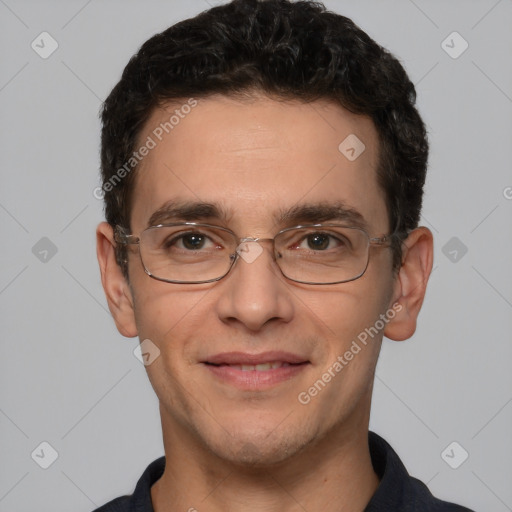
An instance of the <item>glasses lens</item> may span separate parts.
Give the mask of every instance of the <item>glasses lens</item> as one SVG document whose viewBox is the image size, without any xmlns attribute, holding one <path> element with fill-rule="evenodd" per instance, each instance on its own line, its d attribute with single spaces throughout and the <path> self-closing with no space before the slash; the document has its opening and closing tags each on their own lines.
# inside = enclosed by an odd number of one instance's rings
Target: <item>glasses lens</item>
<svg viewBox="0 0 512 512">
<path fill-rule="evenodd" d="M 316 284 L 326 284 L 350 281 L 360 277 L 366 269 L 368 262 L 368 254 L 369 240 L 367 234 L 362 230 L 355 228 L 324 225 L 320 227 L 297 228 L 284 231 L 276 237 L 276 247 L 277 259 L 284 275 L 290 279 L 301 282 Z"/>
<path fill-rule="evenodd" d="M 146 271 L 155 278 L 165 281 L 181 283 L 198 283 L 218 280 L 227 274 L 233 263 L 237 248 L 237 240 L 234 234 L 223 228 L 204 225 L 177 224 L 149 228 L 142 232 L 140 243 L 141 258 Z M 369 243 L 368 235 L 360 229 L 347 227 L 325 225 L 323 226 L 287 229 L 277 235 L 275 239 L 275 248 L 276 260 L 285 276 L 294 281 L 313 284 L 332 284 L 350 281 L 359 278 L 365 271 L 368 263 Z"/>
<path fill-rule="evenodd" d="M 230 232 L 221 228 L 210 227 L 202 225 L 193 226 L 180 224 L 175 225 L 152 227 L 145 230 L 141 235 L 140 248 L 142 261 L 146 271 L 156 278 L 164 281 L 195 283 L 219 279 L 228 272 L 232 262 L 231 254 L 235 253 L 236 245 L 236 240 Z"/>
</svg>

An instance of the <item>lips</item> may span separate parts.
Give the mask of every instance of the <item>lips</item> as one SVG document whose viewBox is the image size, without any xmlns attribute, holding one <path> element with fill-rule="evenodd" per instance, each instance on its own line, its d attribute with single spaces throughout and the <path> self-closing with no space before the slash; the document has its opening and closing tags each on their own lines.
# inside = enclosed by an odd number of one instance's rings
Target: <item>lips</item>
<svg viewBox="0 0 512 512">
<path fill-rule="evenodd" d="M 244 371 L 266 371 L 286 366 L 290 366 L 290 363 L 279 361 L 273 361 L 275 362 L 262 363 L 254 365 L 249 365 L 245 364 L 235 365 L 232 364 L 228 365 L 232 368 L 237 369 Z"/>
<path fill-rule="evenodd" d="M 217 354 L 208 358 L 204 363 L 206 369 L 220 381 L 244 390 L 260 390 L 267 389 L 292 378 L 298 375 L 309 365 L 310 361 L 296 354 L 274 351 L 257 354 L 252 354 L 240 352 L 233 352 Z"/>
<path fill-rule="evenodd" d="M 232 352 L 220 353 L 209 357 L 204 362 L 208 364 L 218 365 L 243 366 L 255 366 L 269 364 L 279 364 L 279 363 L 287 365 L 296 364 L 300 364 L 308 362 L 307 358 L 291 353 L 279 351 L 272 351 L 258 354 L 253 354 L 241 352 Z"/>
</svg>

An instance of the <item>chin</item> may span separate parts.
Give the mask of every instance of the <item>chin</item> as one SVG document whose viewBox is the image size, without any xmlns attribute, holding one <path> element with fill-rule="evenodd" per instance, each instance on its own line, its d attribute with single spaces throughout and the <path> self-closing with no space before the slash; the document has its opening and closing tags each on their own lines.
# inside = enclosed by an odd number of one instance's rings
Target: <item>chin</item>
<svg viewBox="0 0 512 512">
<path fill-rule="evenodd" d="M 238 442 L 234 442 L 227 452 L 225 446 L 221 454 L 217 451 L 216 455 L 236 465 L 251 468 L 266 468 L 283 462 L 302 450 L 304 443 L 297 445 L 288 441 L 279 443 L 272 443 L 267 441 L 266 443 L 258 443 L 253 440 L 247 441 L 239 440 Z"/>
<path fill-rule="evenodd" d="M 295 426 L 286 425 L 276 422 L 271 425 L 256 425 L 253 421 L 252 425 L 237 426 L 237 430 L 230 429 L 231 436 L 223 431 L 221 437 L 215 440 L 210 438 L 205 440 L 210 449 L 215 455 L 236 465 L 247 467 L 262 468 L 278 464 L 300 453 L 315 440 L 315 435 L 308 435 L 308 432 Z"/>
</svg>

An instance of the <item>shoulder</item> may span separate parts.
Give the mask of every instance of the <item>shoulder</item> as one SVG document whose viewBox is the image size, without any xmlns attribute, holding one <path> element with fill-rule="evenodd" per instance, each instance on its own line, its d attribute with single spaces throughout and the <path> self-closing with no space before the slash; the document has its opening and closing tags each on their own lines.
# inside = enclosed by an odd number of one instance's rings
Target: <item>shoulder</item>
<svg viewBox="0 0 512 512">
<path fill-rule="evenodd" d="M 133 494 L 119 497 L 96 509 L 94 512 L 154 512 L 151 500 L 151 487 L 163 474 L 165 467 L 165 457 L 161 457 L 150 463 L 138 481 Z"/>
<path fill-rule="evenodd" d="M 131 506 L 131 502 L 132 496 L 123 496 L 115 499 L 109 502 L 93 511 L 94 512 L 130 512 L 134 509 Z"/>
<path fill-rule="evenodd" d="M 417 479 L 409 476 L 409 482 L 411 489 L 410 495 L 413 499 L 410 510 L 413 511 L 421 511 L 428 510 L 434 512 L 474 512 L 463 506 L 454 503 L 443 501 L 435 497 L 424 483 Z"/>
<path fill-rule="evenodd" d="M 373 432 L 369 432 L 369 446 L 373 467 L 381 482 L 364 512 L 379 512 L 385 510 L 392 510 L 396 512 L 472 512 L 471 510 L 459 505 L 443 501 L 433 496 L 427 486 L 419 480 L 409 475 L 398 455 L 386 441 Z"/>
</svg>

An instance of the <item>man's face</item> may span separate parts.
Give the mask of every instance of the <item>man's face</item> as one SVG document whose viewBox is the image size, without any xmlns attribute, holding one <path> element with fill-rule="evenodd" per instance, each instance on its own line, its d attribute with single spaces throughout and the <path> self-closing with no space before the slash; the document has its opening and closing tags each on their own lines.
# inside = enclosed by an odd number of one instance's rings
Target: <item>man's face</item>
<svg viewBox="0 0 512 512">
<path fill-rule="evenodd" d="M 393 295 L 392 254 L 390 248 L 370 248 L 370 262 L 365 274 L 355 281 L 332 285 L 308 285 L 291 282 L 281 275 L 268 244 L 262 243 L 263 251 L 252 263 L 240 258 L 227 276 L 218 282 L 205 284 L 170 284 L 152 279 L 145 274 L 136 251 L 129 250 L 129 275 L 139 339 L 149 339 L 160 349 L 160 356 L 146 369 L 160 401 L 164 432 L 228 460 L 265 463 L 282 461 L 307 446 L 329 438 L 335 432 L 344 436 L 368 420 L 373 374 L 380 346 L 381 333 L 373 338 L 348 363 L 305 404 L 298 401 L 349 348 L 360 333 L 371 326 L 391 307 Z M 313 218 L 278 220 L 283 213 L 305 206 L 343 205 L 360 213 L 371 236 L 387 235 L 389 228 L 384 196 L 377 184 L 378 138 L 372 122 L 327 102 L 279 102 L 262 97 L 242 102 L 220 96 L 201 100 L 146 156 L 137 172 L 132 208 L 131 231 L 137 235 L 148 226 L 149 218 L 165 204 L 207 203 L 216 205 L 222 217 L 168 217 L 165 222 L 196 221 L 228 227 L 240 237 L 273 238 L 279 230 L 303 223 L 315 223 Z M 352 162 L 337 148 L 348 135 L 354 134 L 366 145 L 363 153 Z M 142 143 L 161 124 L 179 105 L 155 111 L 140 136 Z M 292 358 L 301 364 L 272 369 L 240 369 L 243 362 L 282 362 Z M 335 217 L 321 222 L 343 222 Z"/>
</svg>

